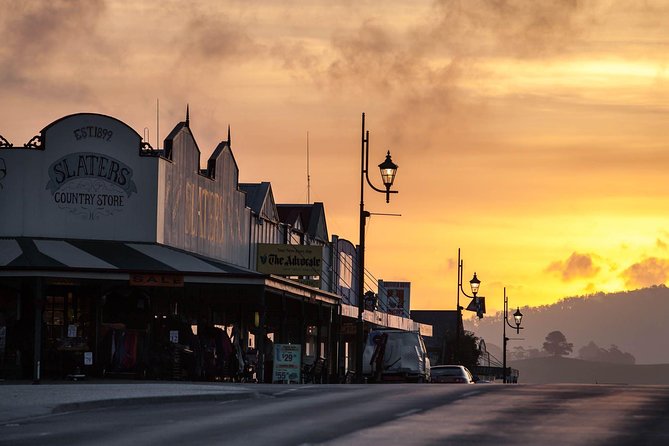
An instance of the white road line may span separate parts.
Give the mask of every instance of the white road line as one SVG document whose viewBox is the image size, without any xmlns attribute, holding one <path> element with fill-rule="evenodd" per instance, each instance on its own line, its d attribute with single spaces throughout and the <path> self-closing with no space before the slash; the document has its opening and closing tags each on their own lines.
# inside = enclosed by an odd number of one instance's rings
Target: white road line
<svg viewBox="0 0 669 446">
<path fill-rule="evenodd" d="M 482 392 L 474 391 L 472 392 L 468 392 L 461 395 L 464 398 L 466 398 L 480 394 Z"/>
<path fill-rule="evenodd" d="M 292 389 L 288 389 L 280 392 L 274 393 L 273 392 L 273 396 L 277 396 L 282 395 L 299 390 L 300 389 L 294 388 Z"/>
</svg>

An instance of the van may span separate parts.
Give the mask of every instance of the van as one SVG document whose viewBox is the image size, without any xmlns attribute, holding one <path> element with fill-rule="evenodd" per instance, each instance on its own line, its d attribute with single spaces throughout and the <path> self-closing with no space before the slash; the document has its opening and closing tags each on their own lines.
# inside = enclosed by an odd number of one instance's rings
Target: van
<svg viewBox="0 0 669 446">
<path fill-rule="evenodd" d="M 371 331 L 368 336 L 363 353 L 363 374 L 370 382 L 430 382 L 430 363 L 422 336 L 417 332 L 406 331 L 391 329 L 377 329 Z"/>
</svg>

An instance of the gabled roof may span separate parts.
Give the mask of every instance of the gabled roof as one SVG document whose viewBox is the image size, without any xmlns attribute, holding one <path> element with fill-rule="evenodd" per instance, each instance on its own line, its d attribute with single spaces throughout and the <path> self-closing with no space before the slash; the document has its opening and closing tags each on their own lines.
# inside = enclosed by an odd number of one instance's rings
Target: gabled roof
<svg viewBox="0 0 669 446">
<path fill-rule="evenodd" d="M 279 220 L 279 216 L 276 205 L 274 201 L 271 183 L 267 182 L 263 182 L 259 183 L 239 183 L 239 189 L 246 193 L 246 206 L 250 208 L 255 215 L 277 223 Z"/>
<path fill-rule="evenodd" d="M 288 224 L 293 225 L 300 219 L 304 226 L 303 232 L 315 239 L 325 242 L 329 241 L 324 208 L 322 201 L 311 204 L 277 204 L 277 209 L 279 213 L 279 217 L 282 222 Z"/>
</svg>

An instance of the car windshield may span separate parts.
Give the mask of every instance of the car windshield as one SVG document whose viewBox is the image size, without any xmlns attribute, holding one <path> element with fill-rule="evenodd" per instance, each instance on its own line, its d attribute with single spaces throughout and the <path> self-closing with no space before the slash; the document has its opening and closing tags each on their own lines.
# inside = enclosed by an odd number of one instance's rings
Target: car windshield
<svg viewBox="0 0 669 446">
<path fill-rule="evenodd" d="M 463 376 L 463 371 L 459 368 L 451 367 L 453 368 L 432 368 L 430 373 L 434 376 Z"/>
</svg>

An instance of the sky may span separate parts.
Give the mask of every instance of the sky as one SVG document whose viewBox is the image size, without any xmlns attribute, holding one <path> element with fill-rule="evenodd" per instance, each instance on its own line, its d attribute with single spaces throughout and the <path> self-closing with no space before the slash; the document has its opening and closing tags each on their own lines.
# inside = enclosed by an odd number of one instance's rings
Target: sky
<svg viewBox="0 0 669 446">
<path fill-rule="evenodd" d="M 666 137 L 669 126 L 669 0 L 552 0 L 385 0 L 273 1 L 1 0 L 0 37 L 0 135 L 15 145 L 22 145 L 52 121 L 71 113 L 92 112 L 115 116 L 146 136 L 155 147 L 190 109 L 190 122 L 204 162 L 231 126 L 232 146 L 242 182 L 271 181 L 277 203 L 324 202 L 329 232 L 357 243 L 361 160 L 361 115 L 364 111 L 370 136 L 370 177 L 377 187 L 382 185 L 376 169 L 388 149 L 399 166 L 395 186 L 398 191 L 387 205 L 383 195 L 365 188 L 365 210 L 402 216 L 371 215 L 366 232 L 366 267 L 377 279 L 411 282 L 412 309 L 455 309 L 458 252 L 461 248 L 465 283 L 476 271 L 489 314 L 502 308 L 505 287 L 512 307 L 550 304 L 564 297 L 636 289 L 669 281 L 669 151 Z"/>
</svg>

